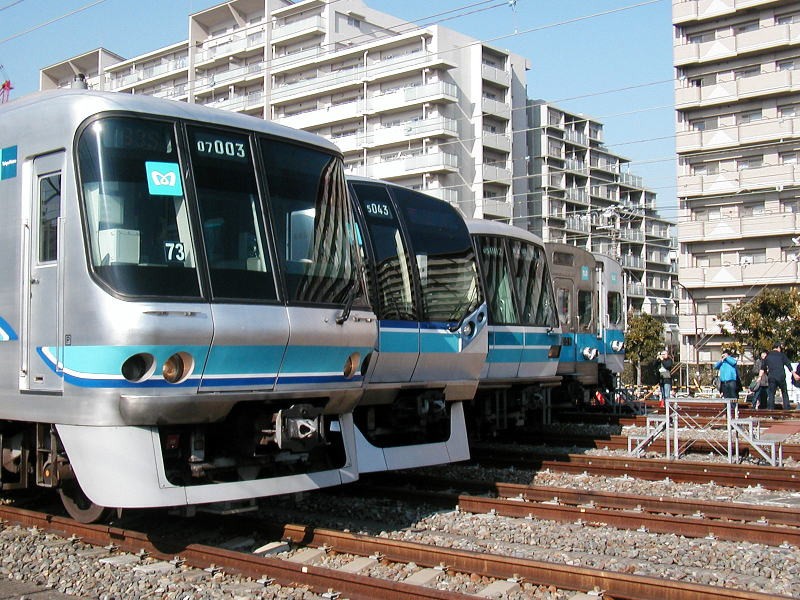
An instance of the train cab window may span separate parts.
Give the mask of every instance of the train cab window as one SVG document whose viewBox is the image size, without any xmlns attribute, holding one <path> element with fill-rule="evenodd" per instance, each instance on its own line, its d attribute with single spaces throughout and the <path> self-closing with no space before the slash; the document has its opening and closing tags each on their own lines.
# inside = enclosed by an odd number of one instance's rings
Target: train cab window
<svg viewBox="0 0 800 600">
<path fill-rule="evenodd" d="M 512 292 L 511 271 L 507 259 L 505 245 L 501 238 L 482 236 L 478 238 L 479 255 L 485 278 L 487 299 L 492 323 L 497 324 L 519 324 L 520 322 Z"/>
<path fill-rule="evenodd" d="M 91 122 L 81 133 L 77 145 L 80 182 L 91 268 L 96 277 L 111 289 L 123 295 L 158 297 L 200 297 L 200 288 L 183 179 L 177 149 L 174 124 L 129 117 L 108 117 Z"/>
<path fill-rule="evenodd" d="M 412 270 L 409 255 L 388 192 L 384 186 L 354 183 L 352 187 L 358 200 L 369 235 L 370 246 L 374 257 L 374 265 L 370 270 L 370 289 L 374 291 L 377 300 L 376 313 L 380 319 L 397 320 L 415 320 L 417 311 L 414 303 Z"/>
<path fill-rule="evenodd" d="M 57 225 L 61 212 L 61 174 L 53 174 L 39 178 L 39 225 L 38 242 L 39 248 L 38 259 L 39 263 L 56 261 L 58 257 L 58 238 Z"/>
<path fill-rule="evenodd" d="M 618 292 L 608 292 L 607 297 L 608 315 L 610 324 L 614 325 L 618 325 L 622 323 L 623 312 L 622 301 L 622 295 Z"/>
<path fill-rule="evenodd" d="M 212 296 L 217 299 L 273 300 L 278 297 L 270 263 L 266 233 L 259 197 L 249 138 L 242 134 L 196 127 L 188 127 L 189 142 L 205 250 L 210 276 Z"/>
<path fill-rule="evenodd" d="M 511 240 L 511 252 L 514 259 L 514 269 L 517 292 L 521 305 L 521 317 L 524 324 L 540 326 L 555 327 L 558 322 L 555 309 L 555 301 L 544 249 L 538 246 L 518 240 Z"/>
<path fill-rule="evenodd" d="M 422 318 L 432 322 L 460 322 L 483 302 L 479 283 L 476 259 L 470 236 L 463 219 L 453 207 L 446 203 L 405 188 L 392 187 L 398 209 L 402 212 L 419 271 L 422 296 Z"/>
<path fill-rule="evenodd" d="M 592 305 L 593 296 L 591 291 L 585 290 L 578 290 L 578 325 L 582 328 L 589 328 L 592 323 L 593 314 Z"/>
<path fill-rule="evenodd" d="M 346 186 L 341 159 L 329 153 L 288 142 L 264 138 L 259 141 L 269 194 L 269 206 L 275 235 L 277 252 L 282 269 L 289 302 L 308 304 L 343 304 L 350 298 L 364 297 L 358 273 L 358 261 L 353 217 Z"/>
</svg>

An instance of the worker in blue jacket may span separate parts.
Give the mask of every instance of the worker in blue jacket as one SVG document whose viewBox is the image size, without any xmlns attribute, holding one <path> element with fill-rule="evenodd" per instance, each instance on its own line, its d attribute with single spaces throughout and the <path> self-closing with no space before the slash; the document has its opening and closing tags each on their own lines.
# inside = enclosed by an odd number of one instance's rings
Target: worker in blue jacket
<svg viewBox="0 0 800 600">
<path fill-rule="evenodd" d="M 738 395 L 737 384 L 738 375 L 736 370 L 737 360 L 728 350 L 724 350 L 721 356 L 721 360 L 714 365 L 714 368 L 719 370 L 720 390 L 723 398 L 730 399 L 737 399 Z"/>
</svg>

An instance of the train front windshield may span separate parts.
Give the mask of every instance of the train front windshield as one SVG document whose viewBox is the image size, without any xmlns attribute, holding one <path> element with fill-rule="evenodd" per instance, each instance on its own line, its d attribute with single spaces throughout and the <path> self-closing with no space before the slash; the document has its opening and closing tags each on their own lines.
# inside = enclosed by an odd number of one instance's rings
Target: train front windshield
<svg viewBox="0 0 800 600">
<path fill-rule="evenodd" d="M 179 155 L 182 131 L 177 122 L 129 117 L 106 117 L 90 123 L 81 133 L 77 144 L 86 233 L 93 273 L 106 287 L 122 295 L 193 300 L 207 295 L 214 299 L 274 302 L 279 296 L 274 260 L 278 260 L 288 301 L 307 304 L 343 304 L 358 282 L 354 251 L 353 225 L 340 158 L 321 150 L 243 131 L 187 125 L 188 156 Z M 253 147 L 259 144 L 264 165 L 259 164 Z M 270 248 L 269 221 L 276 240 L 275 248 Z M 265 191 L 259 192 L 259 173 L 264 173 Z M 200 281 L 207 281 L 208 292 L 204 292 Z"/>
</svg>

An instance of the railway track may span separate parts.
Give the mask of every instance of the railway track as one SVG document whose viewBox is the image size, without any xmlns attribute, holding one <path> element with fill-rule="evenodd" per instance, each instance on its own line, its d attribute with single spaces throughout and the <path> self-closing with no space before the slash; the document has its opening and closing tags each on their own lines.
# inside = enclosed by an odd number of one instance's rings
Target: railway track
<svg viewBox="0 0 800 600">
<path fill-rule="evenodd" d="M 413 495 L 423 501 L 443 506 L 457 504 L 460 510 L 473 513 L 491 513 L 518 518 L 534 518 L 566 522 L 600 523 L 622 529 L 632 529 L 700 538 L 704 537 L 764 544 L 800 546 L 800 514 L 793 508 L 700 501 L 639 495 L 610 493 L 497 482 L 492 484 L 470 481 L 444 481 L 433 477 L 402 475 L 394 478 L 390 485 L 359 484 L 347 492 L 375 496 L 388 496 L 400 499 Z M 454 493 L 453 489 L 470 491 L 479 496 Z M 485 497 L 488 492 L 498 497 Z"/>
<path fill-rule="evenodd" d="M 409 563 L 424 567 L 420 573 L 460 573 L 495 580 L 488 584 L 511 591 L 523 581 L 531 585 L 554 586 L 560 589 L 584 591 L 603 590 L 606 597 L 638 599 L 665 598 L 676 600 L 702 598 L 725 600 L 741 599 L 762 600 L 781 598 L 775 595 L 677 581 L 628 573 L 612 572 L 578 566 L 467 551 L 333 530 L 288 524 L 282 527 L 281 544 L 289 543 L 296 551 L 289 560 L 194 543 L 177 548 L 154 535 L 115 527 L 79 524 L 53 515 L 5 506 L 0 508 L 0 517 L 6 522 L 53 532 L 98 546 L 100 554 L 131 553 L 138 557 L 147 556 L 160 560 L 166 566 L 161 575 L 180 564 L 208 571 L 222 570 L 250 577 L 258 581 L 305 587 L 329 597 L 345 596 L 351 598 L 435 598 L 448 599 L 476 597 L 411 583 L 378 579 L 359 574 L 353 564 L 366 565 L 387 561 Z M 348 555 L 344 564 L 352 567 L 332 568 L 316 565 L 323 556 Z"/>
<path fill-rule="evenodd" d="M 711 481 L 721 485 L 736 486 L 760 485 L 766 489 L 800 491 L 800 470 L 751 465 L 699 462 L 684 460 L 676 461 L 627 457 L 590 456 L 573 453 L 557 456 L 536 454 L 536 447 L 520 448 L 503 448 L 472 445 L 472 460 L 486 466 L 522 468 L 536 470 L 548 469 L 571 473 L 585 473 L 617 477 L 626 476 L 653 481 L 668 478 L 675 482 L 704 483 Z"/>
</svg>

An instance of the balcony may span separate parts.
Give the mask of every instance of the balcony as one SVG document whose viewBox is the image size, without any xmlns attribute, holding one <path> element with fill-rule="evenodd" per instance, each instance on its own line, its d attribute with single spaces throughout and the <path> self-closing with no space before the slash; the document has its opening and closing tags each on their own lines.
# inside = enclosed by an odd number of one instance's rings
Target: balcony
<svg viewBox="0 0 800 600">
<path fill-rule="evenodd" d="M 589 196 L 586 190 L 582 188 L 569 187 L 565 189 L 565 199 L 571 202 L 588 206 L 590 202 Z"/>
<path fill-rule="evenodd" d="M 274 117 L 274 121 L 281 124 L 298 129 L 305 129 L 316 128 L 328 124 L 333 124 L 350 120 L 359 119 L 363 113 L 363 109 L 364 105 L 363 101 L 355 101 L 351 102 L 329 106 L 322 108 L 289 115 Z"/>
<path fill-rule="evenodd" d="M 606 200 L 615 201 L 619 201 L 619 195 L 618 190 L 615 186 L 603 185 L 590 186 L 590 194 L 592 196 Z"/>
<path fill-rule="evenodd" d="M 242 112 L 248 110 L 259 108 L 263 108 L 265 104 L 265 98 L 263 93 L 259 92 L 238 96 L 234 96 L 225 99 L 204 103 L 205 106 L 237 112 Z"/>
<path fill-rule="evenodd" d="M 565 162 L 565 170 L 582 174 L 583 175 L 588 175 L 588 170 L 585 162 L 571 158 L 567 158 Z"/>
<path fill-rule="evenodd" d="M 365 76 L 368 81 L 375 81 L 388 78 L 394 78 L 409 72 L 421 72 L 425 69 L 446 68 L 453 68 L 457 65 L 450 60 L 444 58 L 437 53 L 417 51 L 411 53 L 368 63 Z"/>
<path fill-rule="evenodd" d="M 487 81 L 497 84 L 503 87 L 509 87 L 511 83 L 511 73 L 497 67 L 485 64 L 481 65 L 482 78 Z"/>
<path fill-rule="evenodd" d="M 496 149 L 505 152 L 511 152 L 512 146 L 511 140 L 509 136 L 505 134 L 500 134 L 484 131 L 482 135 L 482 142 L 484 147 Z"/>
<path fill-rule="evenodd" d="M 277 84 L 271 91 L 272 103 L 282 103 L 308 96 L 322 95 L 334 89 L 345 86 L 349 87 L 361 83 L 364 77 L 365 71 L 364 67 L 357 67 L 305 78 L 291 83 Z"/>
<path fill-rule="evenodd" d="M 689 288 L 709 288 L 747 286 L 762 286 L 766 283 L 777 285 L 796 284 L 800 275 L 800 263 L 792 261 L 780 262 L 769 261 L 764 263 L 737 265 L 727 265 L 715 267 L 681 267 L 680 272 L 681 282 Z"/>
<path fill-rule="evenodd" d="M 680 0 L 678 1 L 673 1 L 673 24 L 686 23 L 692 21 L 709 19 L 731 14 L 738 10 L 763 5 L 773 4 L 775 0 Z"/>
<path fill-rule="evenodd" d="M 407 107 L 416 104 L 439 102 L 456 102 L 458 98 L 458 90 L 456 85 L 448 82 L 433 82 L 424 85 L 407 87 L 389 93 L 368 97 L 365 110 L 368 114 L 384 112 L 391 110 Z"/>
<path fill-rule="evenodd" d="M 678 195 L 682 197 L 708 194 L 733 193 L 743 190 L 766 189 L 775 189 L 780 186 L 800 184 L 800 166 L 788 164 L 762 167 L 709 175 L 678 175 Z"/>
<path fill-rule="evenodd" d="M 282 23 L 278 22 L 273 26 L 271 42 L 274 44 L 281 42 L 285 42 L 290 39 L 298 40 L 324 34 L 326 30 L 326 20 L 320 16 L 314 16 L 289 23 Z"/>
<path fill-rule="evenodd" d="M 783 140 L 800 136 L 800 117 L 787 117 L 779 119 L 763 119 L 749 123 L 736 126 L 698 131 L 688 131 L 678 133 L 676 139 L 676 149 L 678 153 L 735 147 L 740 145 Z"/>
<path fill-rule="evenodd" d="M 481 99 L 481 109 L 483 114 L 495 115 L 504 119 L 510 119 L 511 115 L 511 107 L 506 103 L 492 99 L 483 97 Z"/>
<path fill-rule="evenodd" d="M 451 204 L 452 205 L 457 206 L 459 202 L 459 195 L 457 189 L 441 188 L 431 188 L 422 190 L 420 191 L 426 194 L 438 198 Z"/>
<path fill-rule="evenodd" d="M 642 298 L 646 296 L 645 286 L 641 283 L 629 283 L 626 287 L 626 292 L 628 296 L 642 297 Z"/>
<path fill-rule="evenodd" d="M 195 93 L 198 94 L 209 92 L 218 87 L 227 87 L 231 85 L 253 82 L 257 80 L 263 79 L 266 65 L 263 61 L 245 66 L 233 68 L 226 71 L 216 73 L 198 78 L 195 83 Z"/>
<path fill-rule="evenodd" d="M 683 221 L 678 229 L 678 241 L 682 243 L 710 241 L 718 241 L 751 237 L 761 238 L 765 237 L 795 235 L 800 231 L 800 213 L 770 213 L 746 217 L 719 219 L 704 221 Z"/>
<path fill-rule="evenodd" d="M 644 270 L 645 264 L 643 259 L 639 256 L 631 255 L 628 254 L 621 256 L 620 261 L 623 267 L 628 268 L 640 270 Z"/>
<path fill-rule="evenodd" d="M 637 176 L 626 172 L 619 173 L 619 183 L 628 187 L 643 189 L 643 180 L 641 176 Z"/>
<path fill-rule="evenodd" d="M 496 219 L 511 219 L 513 216 L 513 204 L 507 201 L 504 198 L 494 197 L 480 199 L 480 204 L 482 208 L 483 218 Z"/>
<path fill-rule="evenodd" d="M 337 146 L 343 154 L 344 153 L 351 152 L 363 149 L 364 139 L 363 132 L 355 132 L 345 135 L 340 135 L 336 137 L 328 135 L 324 136 Z"/>
<path fill-rule="evenodd" d="M 619 164 L 611 161 L 597 158 L 590 159 L 590 164 L 593 169 L 597 169 L 616 174 L 619 173 Z"/>
<path fill-rule="evenodd" d="M 619 231 L 619 235 L 622 240 L 633 242 L 643 242 L 645 239 L 645 235 L 641 230 L 637 229 L 633 229 L 621 228 Z"/>
<path fill-rule="evenodd" d="M 360 170 L 359 174 L 378 179 L 388 179 L 429 172 L 453 172 L 458 170 L 458 155 L 440 152 L 431 153 L 388 160 L 368 165 Z"/>
<path fill-rule="evenodd" d="M 295 69 L 301 69 L 306 67 L 316 59 L 326 53 L 321 47 L 315 47 L 288 54 L 277 56 L 273 56 L 271 60 L 271 73 L 275 74 Z"/>
<path fill-rule="evenodd" d="M 588 136 L 581 132 L 569 128 L 564 130 L 564 139 L 567 141 L 584 146 L 589 146 L 590 142 Z"/>
<path fill-rule="evenodd" d="M 676 66 L 726 60 L 752 52 L 757 52 L 789 45 L 795 45 L 800 43 L 800 24 L 783 24 L 760 28 L 758 30 L 745 32 L 732 36 L 701 43 L 687 43 L 674 46 L 674 56 Z"/>
<path fill-rule="evenodd" d="M 371 127 L 366 134 L 365 142 L 368 147 L 382 146 L 394 144 L 420 138 L 443 136 L 458 137 L 457 120 L 442 117 L 412 121 L 389 127 Z"/>
<path fill-rule="evenodd" d="M 204 67 L 214 63 L 226 60 L 233 56 L 264 47 L 266 37 L 263 26 L 257 30 L 252 30 L 246 34 L 238 34 L 210 40 L 200 46 L 194 56 L 195 67 Z"/>
<path fill-rule="evenodd" d="M 110 89 L 113 91 L 120 91 L 126 88 L 137 86 L 152 85 L 156 83 L 160 80 L 173 79 L 177 78 L 183 73 L 188 73 L 187 64 L 187 60 L 184 59 L 161 64 L 139 67 L 132 71 L 126 74 L 112 72 L 110 82 Z"/>
<path fill-rule="evenodd" d="M 482 167 L 482 178 L 484 182 L 498 182 L 507 185 L 511 185 L 512 174 L 511 170 L 499 165 L 485 164 Z"/>
<path fill-rule="evenodd" d="M 676 89 L 675 96 L 677 110 L 731 103 L 746 99 L 800 91 L 800 71 L 794 70 L 785 70 L 732 80 L 704 86 L 686 85 Z"/>
</svg>

